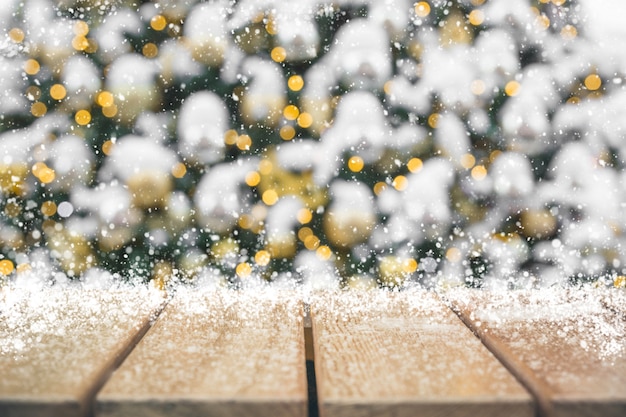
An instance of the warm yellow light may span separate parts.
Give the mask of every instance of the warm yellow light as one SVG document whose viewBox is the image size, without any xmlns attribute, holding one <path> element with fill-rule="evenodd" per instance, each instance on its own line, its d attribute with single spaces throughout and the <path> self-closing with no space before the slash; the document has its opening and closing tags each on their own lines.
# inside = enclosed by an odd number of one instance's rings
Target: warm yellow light
<svg viewBox="0 0 626 417">
<path fill-rule="evenodd" d="M 438 123 L 439 117 L 440 115 L 437 113 L 433 113 L 428 117 L 427 121 L 428 125 L 432 128 L 436 128 Z"/>
<path fill-rule="evenodd" d="M 428 2 L 424 1 L 422 1 L 415 4 L 414 9 L 417 16 L 422 18 L 427 16 L 430 14 L 431 8 Z"/>
<path fill-rule="evenodd" d="M 312 125 L 313 121 L 313 117 L 309 113 L 305 112 L 303 112 L 298 116 L 297 121 L 298 125 L 302 128 L 308 128 Z"/>
<path fill-rule="evenodd" d="M 515 96 L 520 93 L 519 92 L 521 88 L 521 87 L 520 83 L 514 80 L 510 80 L 505 86 L 505 94 L 509 96 Z"/>
<path fill-rule="evenodd" d="M 415 173 L 420 171 L 423 167 L 423 163 L 421 159 L 416 157 L 415 157 L 413 158 L 412 158 L 408 161 L 407 166 L 410 172 Z"/>
<path fill-rule="evenodd" d="M 286 58 L 286 50 L 282 47 L 278 46 L 274 48 L 273 48 L 271 52 L 271 57 L 274 61 L 279 63 L 283 62 Z"/>
<path fill-rule="evenodd" d="M 289 125 L 286 125 L 280 128 L 279 134 L 281 138 L 282 139 L 286 141 L 292 140 L 295 136 L 296 132 L 293 126 Z"/>
<path fill-rule="evenodd" d="M 456 263 L 460 261 L 462 256 L 461 252 L 458 248 L 454 247 L 450 247 L 446 252 L 446 259 L 451 262 Z"/>
<path fill-rule="evenodd" d="M 462 167 L 466 169 L 470 169 L 475 165 L 476 161 L 475 157 L 471 154 L 469 153 L 465 153 L 467 154 L 462 155 L 460 159 L 460 163 Z"/>
<path fill-rule="evenodd" d="M 257 264 L 261 266 L 265 266 L 268 265 L 271 260 L 271 255 L 268 251 L 264 250 L 259 250 L 255 255 L 254 259 Z"/>
<path fill-rule="evenodd" d="M 303 243 L 304 243 L 305 248 L 309 250 L 314 250 L 318 248 L 320 243 L 320 239 L 316 236 L 312 234 L 305 238 Z"/>
<path fill-rule="evenodd" d="M 314 234 L 311 228 L 305 226 L 299 229 L 297 235 L 299 239 L 303 242 L 307 239 L 306 238 Z"/>
<path fill-rule="evenodd" d="M 236 273 L 240 278 L 244 278 L 249 276 L 252 272 L 252 269 L 249 263 L 245 262 L 241 262 L 243 263 L 239 263 L 236 267 Z"/>
<path fill-rule="evenodd" d="M 54 181 L 55 177 L 55 171 L 47 166 L 44 162 L 38 162 L 33 165 L 32 170 L 33 175 L 39 179 L 42 183 L 46 184 Z"/>
<path fill-rule="evenodd" d="M 24 64 L 24 71 L 29 75 L 36 75 L 40 70 L 40 64 L 34 59 L 28 59 Z"/>
<path fill-rule="evenodd" d="M 6 276 L 12 273 L 14 269 L 14 265 L 12 261 L 7 259 L 4 259 L 0 260 L 0 275 L 2 275 Z"/>
<path fill-rule="evenodd" d="M 348 161 L 348 168 L 353 172 L 360 172 L 364 167 L 364 162 L 362 158 L 358 156 L 352 156 Z"/>
<path fill-rule="evenodd" d="M 265 191 L 262 195 L 262 200 L 266 205 L 270 206 L 274 205 L 278 201 L 279 197 L 277 193 L 274 189 L 270 189 Z"/>
<path fill-rule="evenodd" d="M 75 36 L 86 36 L 89 32 L 89 27 L 87 23 L 81 20 L 78 20 L 74 22 L 73 32 Z"/>
<path fill-rule="evenodd" d="M 577 37 L 578 33 L 576 27 L 572 25 L 565 25 L 561 30 L 560 34 L 563 39 L 567 40 L 571 40 Z"/>
<path fill-rule="evenodd" d="M 259 163 L 259 172 L 263 175 L 267 175 L 271 173 L 273 169 L 273 165 L 271 161 L 267 159 L 262 159 Z"/>
<path fill-rule="evenodd" d="M 332 250 L 326 245 L 322 245 L 317 248 L 316 253 L 317 257 L 321 259 L 322 260 L 327 260 L 331 257 L 332 253 Z"/>
<path fill-rule="evenodd" d="M 44 116 L 47 112 L 47 107 L 44 103 L 40 102 L 36 102 L 31 105 L 31 114 L 36 117 L 40 117 Z"/>
<path fill-rule="evenodd" d="M 402 268 L 403 272 L 408 273 L 412 273 L 416 271 L 418 267 L 418 263 L 415 259 L 411 258 L 407 259 L 405 259 L 402 263 Z"/>
<path fill-rule="evenodd" d="M 152 29 L 157 31 L 161 31 L 166 28 L 167 22 L 167 21 L 165 17 L 161 15 L 157 15 L 151 18 L 150 25 Z"/>
<path fill-rule="evenodd" d="M 91 121 L 91 113 L 87 110 L 79 110 L 75 115 L 75 119 L 76 123 L 82 126 L 89 124 Z"/>
<path fill-rule="evenodd" d="M 250 136 L 246 134 L 238 136 L 236 143 L 237 147 L 241 150 L 248 150 L 250 149 L 252 144 L 252 140 Z"/>
<path fill-rule="evenodd" d="M 399 191 L 403 191 L 407 187 L 408 183 L 408 179 L 403 175 L 399 175 L 394 178 L 394 179 L 392 183 L 393 187 L 397 190 Z"/>
<path fill-rule="evenodd" d="M 233 145 L 237 142 L 238 134 L 236 131 L 231 129 L 232 130 L 227 130 L 224 135 L 224 143 L 227 145 Z"/>
<path fill-rule="evenodd" d="M 478 9 L 473 9 L 470 13 L 468 17 L 470 24 L 471 24 L 475 26 L 481 25 L 484 21 L 484 15 L 483 11 Z"/>
<path fill-rule="evenodd" d="M 310 210 L 306 208 L 301 208 L 297 213 L 297 220 L 302 224 L 306 224 L 310 222 L 312 220 L 313 216 L 311 210 Z"/>
<path fill-rule="evenodd" d="M 293 105 L 290 104 L 285 107 L 283 111 L 283 116 L 288 120 L 296 120 L 300 114 L 300 112 L 297 106 Z"/>
<path fill-rule="evenodd" d="M 55 84 L 51 86 L 50 91 L 50 96 L 55 100 L 61 100 L 65 98 L 67 93 L 65 87 L 61 84 Z"/>
<path fill-rule="evenodd" d="M 157 56 L 158 54 L 158 48 L 156 44 L 150 42 L 150 43 L 145 44 L 142 48 L 142 53 L 145 57 L 149 58 L 153 58 Z"/>
<path fill-rule="evenodd" d="M 113 105 L 107 106 L 102 108 L 102 113 L 105 117 L 110 118 L 114 117 L 117 113 L 118 109 L 116 105 L 114 103 Z"/>
<path fill-rule="evenodd" d="M 178 163 L 177 163 L 172 167 L 171 172 L 174 177 L 179 179 L 184 177 L 186 175 L 187 169 L 184 163 L 180 162 Z"/>
<path fill-rule="evenodd" d="M 373 190 L 376 195 L 378 195 L 388 187 L 388 186 L 389 185 L 384 182 L 378 182 L 374 185 Z"/>
<path fill-rule="evenodd" d="M 252 172 L 248 172 L 245 178 L 245 181 L 248 186 L 253 187 L 257 186 L 260 182 L 261 178 L 260 174 L 256 171 L 250 171 Z"/>
<path fill-rule="evenodd" d="M 24 41 L 25 37 L 25 35 L 23 31 L 19 28 L 12 28 L 8 33 L 9 36 L 12 41 L 16 43 L 20 43 Z"/>
<path fill-rule="evenodd" d="M 292 75 L 288 80 L 288 85 L 289 89 L 295 92 L 299 91 L 303 88 L 304 84 L 304 82 L 303 78 L 299 75 Z"/>
<path fill-rule="evenodd" d="M 484 179 L 487 175 L 487 169 L 482 165 L 478 165 L 474 167 L 473 167 L 471 171 L 471 174 L 472 178 L 479 181 Z"/>
<path fill-rule="evenodd" d="M 587 89 L 591 91 L 595 91 L 599 89 L 601 87 L 602 83 L 600 76 L 594 73 L 587 76 L 584 81 L 584 84 Z"/>
<path fill-rule="evenodd" d="M 115 145 L 113 141 L 109 140 L 108 140 L 103 143 L 102 148 L 103 153 L 108 156 L 111 152 L 113 148 Z"/>
<path fill-rule="evenodd" d="M 78 35 L 73 38 L 72 42 L 72 46 L 75 50 L 79 51 L 83 51 L 87 49 L 90 45 L 88 39 L 84 36 Z"/>
<path fill-rule="evenodd" d="M 55 214 L 57 210 L 57 206 L 55 202 L 51 201 L 45 201 L 41 206 L 41 210 L 42 214 L 49 217 L 54 215 Z"/>
<path fill-rule="evenodd" d="M 106 107 L 110 106 L 114 104 L 114 98 L 113 94 L 107 91 L 101 91 L 97 96 L 96 101 L 98 105 L 102 107 Z"/>
</svg>

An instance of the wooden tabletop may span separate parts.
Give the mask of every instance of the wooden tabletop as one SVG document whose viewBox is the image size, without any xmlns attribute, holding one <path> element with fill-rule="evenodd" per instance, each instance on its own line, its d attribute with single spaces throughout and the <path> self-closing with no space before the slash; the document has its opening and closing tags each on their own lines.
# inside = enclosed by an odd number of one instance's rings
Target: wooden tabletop
<svg viewBox="0 0 626 417">
<path fill-rule="evenodd" d="M 96 417 L 124 416 L 231 416 L 303 417 L 306 413 L 307 395 L 302 302 L 294 296 L 283 296 L 279 293 L 218 291 L 199 293 L 179 291 L 161 315 L 159 319 L 120 368 L 116 371 L 97 398 Z"/>
<path fill-rule="evenodd" d="M 530 396 L 515 379 L 462 323 L 455 314 L 432 293 L 424 292 L 393 293 L 376 291 L 359 293 L 326 294 L 311 298 L 311 306 L 318 399 L 321 417 L 394 416 L 532 416 L 534 412 Z"/>
<path fill-rule="evenodd" d="M 448 295 L 451 302 L 459 311 L 466 323 L 478 333 L 483 341 L 532 392 L 538 400 L 541 415 L 547 417 L 561 416 L 575 417 L 592 416 L 617 417 L 626 415 L 626 323 L 623 316 L 607 309 L 604 302 L 606 295 L 603 291 L 559 290 L 500 292 L 463 291 Z"/>
<path fill-rule="evenodd" d="M 158 312 L 164 300 L 161 295 L 145 290 L 105 291 L 76 289 L 14 290 L 4 287 L 0 307 L 0 416 L 5 417 L 69 417 L 89 415 L 93 397 L 113 368 L 119 364 L 128 352 L 149 326 L 151 317 Z"/>
</svg>

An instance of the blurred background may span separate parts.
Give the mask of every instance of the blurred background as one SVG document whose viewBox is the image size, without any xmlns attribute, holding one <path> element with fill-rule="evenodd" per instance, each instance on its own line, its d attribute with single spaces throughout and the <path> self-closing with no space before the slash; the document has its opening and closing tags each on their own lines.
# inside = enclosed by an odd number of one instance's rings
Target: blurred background
<svg viewBox="0 0 626 417">
<path fill-rule="evenodd" d="M 358 0 L 242 1 L 2 0 L 0 16 L 0 282 L 34 280 L 56 285 L 105 286 L 117 281 L 149 281 L 161 289 L 179 281 L 190 285 L 243 287 L 263 282 L 321 287 L 400 288 L 408 286 L 521 288 L 562 285 L 626 286 L 625 203 L 626 52 L 623 48 L 625 6 L 616 0 L 460 0 L 456 1 Z"/>
</svg>

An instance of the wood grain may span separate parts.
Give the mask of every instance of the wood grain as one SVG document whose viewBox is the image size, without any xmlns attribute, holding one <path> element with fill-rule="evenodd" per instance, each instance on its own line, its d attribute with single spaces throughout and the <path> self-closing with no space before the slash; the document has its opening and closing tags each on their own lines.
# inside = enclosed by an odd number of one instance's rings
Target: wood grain
<svg viewBox="0 0 626 417">
<path fill-rule="evenodd" d="M 439 301 L 434 294 L 426 292 L 393 293 L 385 292 L 364 292 L 357 295 L 345 293 L 319 295 L 311 300 L 311 308 L 319 406 L 321 417 L 398 416 L 532 416 L 534 412 L 531 397 L 513 377 L 464 325 L 453 312 Z"/>
<path fill-rule="evenodd" d="M 500 293 L 478 292 L 459 292 L 449 297 L 467 324 L 472 327 L 485 343 L 529 389 L 537 399 L 540 409 L 540 415 L 547 417 L 626 416 L 626 322 L 617 314 L 603 307 L 602 291 L 567 291 L 560 289 L 530 292 L 524 291 Z"/>
<path fill-rule="evenodd" d="M 178 294 L 166 308 L 157 322 L 107 384 L 97 398 L 96 415 L 100 417 L 129 416 L 238 416 L 297 417 L 306 415 L 307 399 L 302 302 L 287 296 L 217 291 L 206 293 L 192 293 Z"/>
<path fill-rule="evenodd" d="M 149 291 L 58 290 L 29 290 L 5 289 L 0 304 L 0 417 L 69 417 L 90 415 L 93 398 L 106 379 L 150 325 L 151 318 L 160 308 L 164 301 L 162 297 Z"/>
</svg>

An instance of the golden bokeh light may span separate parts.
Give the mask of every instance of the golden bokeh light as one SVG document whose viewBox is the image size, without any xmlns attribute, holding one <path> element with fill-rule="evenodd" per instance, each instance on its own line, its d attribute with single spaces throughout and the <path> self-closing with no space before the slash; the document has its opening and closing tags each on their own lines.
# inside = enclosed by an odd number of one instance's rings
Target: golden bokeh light
<svg viewBox="0 0 626 417">
<path fill-rule="evenodd" d="M 280 138 L 286 141 L 292 140 L 295 136 L 296 132 L 294 127 L 290 125 L 286 125 L 282 127 L 281 127 L 279 131 Z"/>
<path fill-rule="evenodd" d="M 520 83 L 515 80 L 510 80 L 505 86 L 505 94 L 508 96 L 515 96 L 519 94 L 521 87 Z"/>
<path fill-rule="evenodd" d="M 425 1 L 421 1 L 417 3 L 416 3 L 414 7 L 415 12 L 417 16 L 423 18 L 429 15 L 431 11 L 431 8 L 429 3 Z"/>
<path fill-rule="evenodd" d="M 67 93 L 66 89 L 65 88 L 62 84 L 55 84 L 51 86 L 50 91 L 50 96 L 55 100 L 62 100 L 66 97 Z"/>
<path fill-rule="evenodd" d="M 411 173 L 415 173 L 420 171 L 423 167 L 423 162 L 420 158 L 414 157 L 409 160 L 407 164 L 407 167 Z"/>
<path fill-rule="evenodd" d="M 186 165 L 184 163 L 180 162 L 178 163 L 177 163 L 172 167 L 171 172 L 173 176 L 174 177 L 178 179 L 182 178 L 186 175 L 187 171 Z"/>
<path fill-rule="evenodd" d="M 224 134 L 224 143 L 227 145 L 235 145 L 237 141 L 239 135 L 238 134 L 235 130 L 229 129 L 231 130 L 227 130 Z"/>
<path fill-rule="evenodd" d="M 150 19 L 150 25 L 152 29 L 157 31 L 161 31 L 165 29 L 167 25 L 167 21 L 165 17 L 162 15 L 156 15 Z"/>
<path fill-rule="evenodd" d="M 39 72 L 41 68 L 39 63 L 37 60 L 33 59 L 28 59 L 24 64 L 23 68 L 27 75 L 35 75 Z"/>
<path fill-rule="evenodd" d="M 145 57 L 150 58 L 155 58 L 158 54 L 158 48 L 156 44 L 149 42 L 142 47 L 142 53 Z"/>
<path fill-rule="evenodd" d="M 262 200 L 266 205 L 271 206 L 277 203 L 277 202 L 279 198 L 278 194 L 274 189 L 270 189 L 265 191 L 262 195 Z"/>
<path fill-rule="evenodd" d="M 299 75 L 293 75 L 289 77 L 288 82 L 288 88 L 292 91 L 296 92 L 301 90 L 304 86 L 304 82 L 303 78 Z"/>
<path fill-rule="evenodd" d="M 329 260 L 332 255 L 332 250 L 326 245 L 322 245 L 317 248 L 316 253 L 317 257 L 322 260 Z"/>
<path fill-rule="evenodd" d="M 313 119 L 312 115 L 306 112 L 302 112 L 298 117 L 297 120 L 297 124 L 302 128 L 309 128 L 313 123 Z"/>
<path fill-rule="evenodd" d="M 13 28 L 9 30 L 8 35 L 11 40 L 16 43 L 21 43 L 25 40 L 25 35 L 22 29 L 18 28 Z"/>
<path fill-rule="evenodd" d="M 256 264 L 260 266 L 265 266 L 269 264 L 271 260 L 271 253 L 266 250 L 260 250 L 255 254 L 254 259 Z"/>
<path fill-rule="evenodd" d="M 278 46 L 274 48 L 273 48 L 271 52 L 271 59 L 278 63 L 282 63 L 286 58 L 286 50 L 282 47 Z"/>
<path fill-rule="evenodd" d="M 602 81 L 599 75 L 594 73 L 587 76 L 584 81 L 584 84 L 587 89 L 591 91 L 594 91 L 599 90 L 602 84 Z"/>
<path fill-rule="evenodd" d="M 468 19 L 470 23 L 471 24 L 475 26 L 481 25 L 484 21 L 485 18 L 483 10 L 475 9 L 470 12 Z"/>
<path fill-rule="evenodd" d="M 253 187 L 257 186 L 260 182 L 261 178 L 260 174 L 256 171 L 251 171 L 246 174 L 245 181 L 248 186 Z"/>
<path fill-rule="evenodd" d="M 49 217 L 55 215 L 57 210 L 57 206 L 55 202 L 51 201 L 46 201 L 42 203 L 41 207 L 41 211 L 44 215 Z"/>
<path fill-rule="evenodd" d="M 91 114 L 88 110 L 82 109 L 84 110 L 79 110 L 75 115 L 75 119 L 76 123 L 82 126 L 88 125 L 91 121 L 92 117 L 91 118 Z"/>
<path fill-rule="evenodd" d="M 243 263 L 239 263 L 236 267 L 236 273 L 240 278 L 244 278 L 250 276 L 252 272 L 252 269 L 249 263 L 245 262 L 241 262 Z"/>
<path fill-rule="evenodd" d="M 297 220 L 302 224 L 306 224 L 310 222 L 312 220 L 313 216 L 312 211 L 306 208 L 302 208 L 298 210 L 297 215 Z"/>
<path fill-rule="evenodd" d="M 300 112 L 297 106 L 291 104 L 286 106 L 283 110 L 283 116 L 288 120 L 296 120 L 300 114 Z"/>
<path fill-rule="evenodd" d="M 360 172 L 364 167 L 364 163 L 363 159 L 359 156 L 354 156 L 350 157 L 347 164 L 350 171 L 355 172 Z"/>
<path fill-rule="evenodd" d="M 0 275 L 4 275 L 5 276 L 10 275 L 14 270 L 14 265 L 12 261 L 7 259 L 4 259 L 0 260 Z"/>
<path fill-rule="evenodd" d="M 73 30 L 74 35 L 79 36 L 86 36 L 89 32 L 89 28 L 88 24 L 84 21 L 80 20 L 76 20 L 74 23 Z"/>
<path fill-rule="evenodd" d="M 405 190 L 408 185 L 408 179 L 403 175 L 399 175 L 394 178 L 392 185 L 396 190 L 401 191 Z"/>
<path fill-rule="evenodd" d="M 40 102 L 36 102 L 31 105 L 31 109 L 30 110 L 32 115 L 36 117 L 40 117 L 44 116 L 47 112 L 47 107 L 44 103 Z"/>
<path fill-rule="evenodd" d="M 471 177 L 476 180 L 480 181 L 486 178 L 487 174 L 487 170 L 485 166 L 483 165 L 477 165 L 472 168 L 471 173 Z"/>
</svg>

